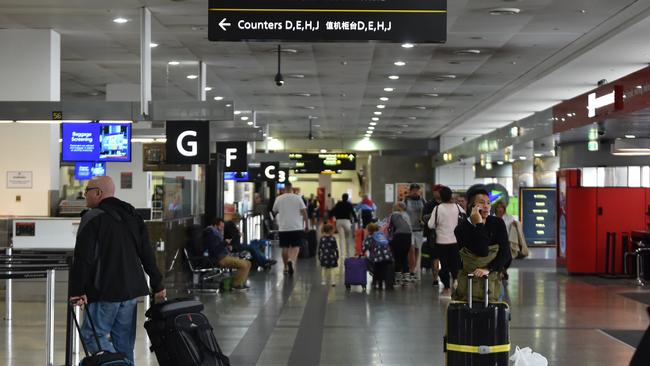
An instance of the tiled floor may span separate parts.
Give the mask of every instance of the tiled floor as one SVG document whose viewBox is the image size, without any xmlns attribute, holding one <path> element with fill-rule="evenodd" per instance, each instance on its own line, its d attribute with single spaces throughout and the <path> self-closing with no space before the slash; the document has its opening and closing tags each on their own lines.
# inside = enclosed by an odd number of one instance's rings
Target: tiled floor
<svg viewBox="0 0 650 366">
<path fill-rule="evenodd" d="M 369 291 L 363 294 L 358 287 L 347 293 L 342 280 L 342 271 L 336 271 L 337 287 L 321 286 L 320 275 L 315 260 L 308 259 L 299 261 L 297 272 L 293 279 L 284 277 L 280 267 L 269 273 L 259 272 L 251 277 L 251 292 L 199 296 L 206 306 L 206 313 L 214 325 L 216 335 L 224 351 L 229 354 L 233 365 L 444 365 L 442 346 L 446 301 L 439 298 L 437 290 L 432 287 L 430 274 L 425 274 L 419 284 L 389 292 Z M 648 317 L 643 304 L 617 294 L 621 292 L 648 291 L 629 286 L 624 282 L 589 283 L 580 277 L 569 277 L 556 273 L 552 260 L 552 250 L 536 250 L 533 254 L 534 260 L 517 261 L 510 271 L 508 293 L 512 305 L 511 340 L 513 345 L 529 346 L 547 357 L 551 365 L 595 365 L 620 366 L 627 365 L 634 349 L 601 330 L 643 330 L 649 325 Z M 15 366 L 44 365 L 44 328 L 43 283 L 16 283 L 13 321 L 0 321 L 0 365 Z M 57 304 L 56 335 L 56 364 L 63 364 L 65 307 L 62 301 Z M 147 340 L 144 330 L 140 327 L 136 352 L 138 366 L 156 365 L 155 357 L 147 351 Z M 60 301 L 65 291 L 65 283 L 60 283 L 56 293 Z M 5 304 L 0 300 L 0 314 L 4 314 Z"/>
</svg>

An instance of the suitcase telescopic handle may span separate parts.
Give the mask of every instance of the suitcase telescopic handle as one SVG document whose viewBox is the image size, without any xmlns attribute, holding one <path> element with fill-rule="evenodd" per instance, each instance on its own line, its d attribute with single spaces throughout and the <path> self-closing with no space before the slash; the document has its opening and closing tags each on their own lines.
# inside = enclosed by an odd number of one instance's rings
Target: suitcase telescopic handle
<svg viewBox="0 0 650 366">
<path fill-rule="evenodd" d="M 470 309 L 473 307 L 473 280 L 475 276 L 472 272 L 467 275 L 468 279 L 468 305 Z M 487 275 L 482 277 L 485 281 L 485 286 L 484 303 L 486 308 L 488 307 L 489 303 L 489 282 L 488 277 Z"/>
</svg>

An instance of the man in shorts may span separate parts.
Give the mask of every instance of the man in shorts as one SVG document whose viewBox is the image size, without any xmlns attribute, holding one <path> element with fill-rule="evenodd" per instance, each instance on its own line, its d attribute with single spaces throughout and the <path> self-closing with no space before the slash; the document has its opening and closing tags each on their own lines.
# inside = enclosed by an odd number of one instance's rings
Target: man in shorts
<svg viewBox="0 0 650 366">
<path fill-rule="evenodd" d="M 276 215 L 279 233 L 279 244 L 282 249 L 282 256 L 284 267 L 284 272 L 290 275 L 294 274 L 294 265 L 297 260 L 304 236 L 304 232 L 309 229 L 309 223 L 306 206 L 301 196 L 292 193 L 292 184 L 287 181 L 283 194 L 276 198 L 272 210 Z"/>
<path fill-rule="evenodd" d="M 412 230 L 412 246 L 408 257 L 410 273 L 407 281 L 412 282 L 417 280 L 415 272 L 418 268 L 420 263 L 420 251 L 424 240 L 423 229 L 425 225 L 423 219 L 426 202 L 421 196 L 420 193 L 421 188 L 418 184 L 412 183 L 409 188 L 409 194 L 405 197 L 404 202 L 406 207 L 406 211 L 410 219 Z"/>
</svg>

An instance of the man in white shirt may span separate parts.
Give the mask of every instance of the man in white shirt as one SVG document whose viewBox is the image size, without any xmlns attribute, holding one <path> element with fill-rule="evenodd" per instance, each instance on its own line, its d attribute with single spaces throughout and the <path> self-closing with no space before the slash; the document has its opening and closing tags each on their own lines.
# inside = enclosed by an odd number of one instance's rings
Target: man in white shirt
<svg viewBox="0 0 650 366">
<path fill-rule="evenodd" d="M 294 271 L 294 264 L 297 260 L 300 249 L 304 236 L 304 232 L 308 230 L 308 217 L 306 207 L 304 201 L 299 195 L 292 193 L 292 185 L 288 181 L 285 185 L 285 193 L 276 198 L 272 211 L 276 214 L 279 233 L 279 244 L 282 249 L 282 257 L 284 265 L 284 272 L 293 275 Z"/>
</svg>

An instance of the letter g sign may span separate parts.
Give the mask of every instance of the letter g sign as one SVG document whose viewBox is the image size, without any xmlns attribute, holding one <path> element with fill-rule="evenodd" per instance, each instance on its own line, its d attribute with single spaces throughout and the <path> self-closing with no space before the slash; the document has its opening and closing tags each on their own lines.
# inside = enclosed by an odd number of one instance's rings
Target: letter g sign
<svg viewBox="0 0 650 366">
<path fill-rule="evenodd" d="M 209 122 L 205 121 L 166 121 L 166 151 L 165 162 L 171 164 L 205 164 L 209 163 L 210 155 L 210 135 Z"/>
<path fill-rule="evenodd" d="M 189 157 L 193 157 L 197 155 L 197 140 L 191 140 L 186 143 L 190 150 L 185 149 L 183 145 L 184 139 L 188 136 L 197 137 L 197 131 L 183 131 L 178 137 L 176 142 L 176 146 L 179 153 L 184 156 Z"/>
</svg>

